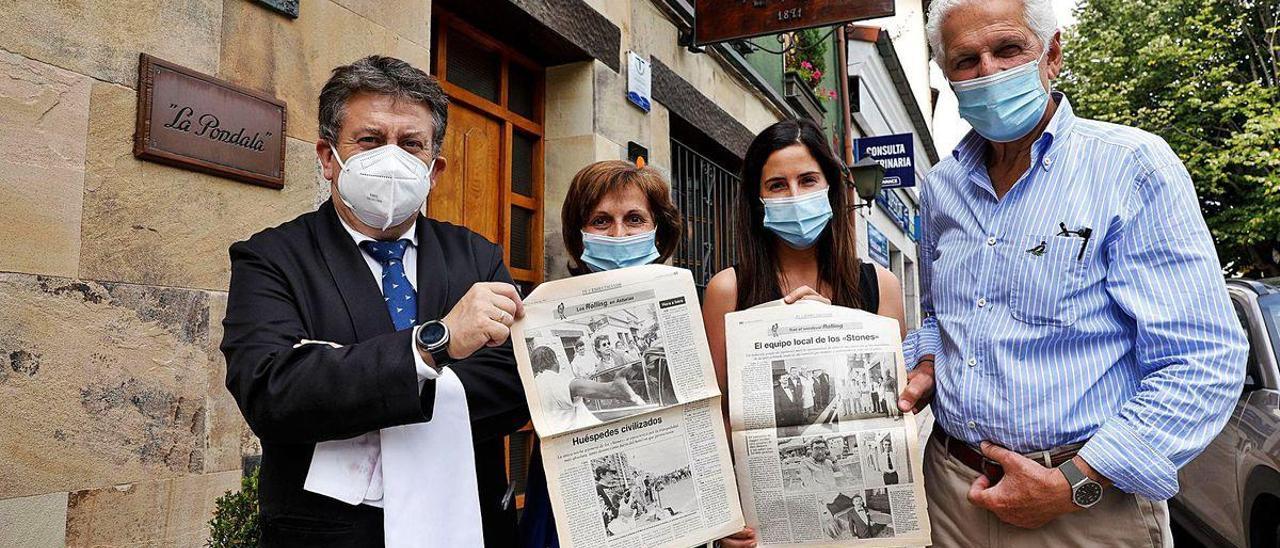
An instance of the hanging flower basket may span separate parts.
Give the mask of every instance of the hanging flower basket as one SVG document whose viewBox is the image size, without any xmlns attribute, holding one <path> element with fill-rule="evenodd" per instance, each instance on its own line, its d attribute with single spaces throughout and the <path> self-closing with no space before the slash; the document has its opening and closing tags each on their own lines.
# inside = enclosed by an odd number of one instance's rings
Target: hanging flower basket
<svg viewBox="0 0 1280 548">
<path fill-rule="evenodd" d="M 787 72 L 784 77 L 784 94 L 787 100 L 792 106 L 812 119 L 820 123 L 824 120 L 826 110 L 822 103 L 812 89 L 807 85 L 799 74 L 792 72 Z"/>
</svg>

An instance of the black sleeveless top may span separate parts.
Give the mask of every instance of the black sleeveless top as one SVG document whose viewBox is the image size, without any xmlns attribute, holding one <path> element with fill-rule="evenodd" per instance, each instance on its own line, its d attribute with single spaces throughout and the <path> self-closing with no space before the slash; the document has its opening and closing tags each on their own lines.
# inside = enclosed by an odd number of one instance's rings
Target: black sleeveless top
<svg viewBox="0 0 1280 548">
<path fill-rule="evenodd" d="M 873 313 L 878 313 L 879 302 L 878 281 L 875 264 L 863 262 L 859 274 L 859 300 L 861 309 Z M 735 263 L 734 268 L 737 282 L 740 288 L 742 284 L 740 274 L 740 270 Z M 785 295 L 779 294 L 774 297 L 774 300 L 780 299 Z"/>
</svg>

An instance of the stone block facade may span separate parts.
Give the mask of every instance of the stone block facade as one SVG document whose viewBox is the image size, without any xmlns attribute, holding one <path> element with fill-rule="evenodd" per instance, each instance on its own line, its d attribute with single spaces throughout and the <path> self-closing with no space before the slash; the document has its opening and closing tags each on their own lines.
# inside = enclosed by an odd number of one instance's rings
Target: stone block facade
<svg viewBox="0 0 1280 548">
<path fill-rule="evenodd" d="M 178 2 L 89 0 L 74 2 L 0 2 L 0 48 L 0 188 L 0 362 L 0 463 L 0 546 L 202 546 L 216 496 L 237 487 L 243 464 L 261 451 L 223 384 L 226 364 L 219 350 L 229 277 L 228 245 L 313 209 L 329 197 L 329 183 L 320 178 L 315 158 L 317 94 L 332 68 L 372 53 L 397 56 L 425 69 L 430 63 L 432 0 L 302 0 L 295 20 L 248 0 L 185 0 Z M 622 32 L 614 53 L 613 34 L 582 49 L 597 57 L 547 68 L 544 150 L 544 276 L 549 280 L 567 275 L 558 215 L 572 175 L 591 161 L 624 158 L 629 140 L 649 147 L 651 164 L 670 172 L 670 109 L 658 100 L 647 115 L 626 101 L 626 52 L 650 56 L 703 98 L 701 103 L 715 102 L 739 126 L 755 131 L 780 118 L 780 111 L 714 57 L 677 47 L 677 25 L 651 0 L 565 0 L 588 5 Z M 278 97 L 287 103 L 286 185 L 279 191 L 137 159 L 132 155 L 139 53 L 145 53 Z M 602 31 L 574 27 L 573 34 L 590 39 Z M 545 3 L 503 0 L 530 10 Z"/>
<path fill-rule="evenodd" d="M 215 498 L 238 487 L 244 460 L 261 452 L 224 385 L 225 363 L 219 349 L 229 276 L 228 245 L 313 209 L 329 197 L 329 183 L 320 179 L 315 158 L 316 94 L 332 67 L 374 52 L 397 56 L 427 66 L 431 4 L 425 0 L 303 0 L 297 21 L 245 0 L 191 0 L 163 2 L 101 0 L 80 2 L 8 2 L 0 6 L 6 29 L 0 39 L 0 200 L 7 212 L 0 220 L 0 397 L 4 402 L 0 431 L 0 546 L 204 546 Z M 142 52 L 288 100 L 285 189 L 277 191 L 133 158 L 132 149 L 136 111 L 137 61 Z"/>
</svg>

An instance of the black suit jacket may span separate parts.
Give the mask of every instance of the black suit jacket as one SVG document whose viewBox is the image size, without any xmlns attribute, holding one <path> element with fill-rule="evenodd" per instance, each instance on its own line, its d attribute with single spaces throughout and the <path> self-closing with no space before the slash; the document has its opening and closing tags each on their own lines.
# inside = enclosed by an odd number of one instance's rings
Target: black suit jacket
<svg viewBox="0 0 1280 548">
<path fill-rule="evenodd" d="M 868 510 L 868 521 L 864 522 L 854 510 L 850 509 L 846 515 L 850 526 L 850 530 L 854 537 L 858 539 L 863 539 L 872 538 L 880 531 L 874 526 L 878 525 L 870 521 L 870 515 Z"/>
<path fill-rule="evenodd" d="M 340 222 L 330 200 L 317 210 L 230 246 L 232 269 L 222 350 L 227 360 L 227 386 L 263 447 L 259 491 L 264 541 L 268 544 L 302 543 L 341 546 L 382 545 L 380 532 L 382 512 L 302 490 L 316 442 L 349 438 L 383 428 L 432 420 L 435 381 L 427 381 L 419 393 L 409 330 L 395 331 L 380 290 L 359 249 Z M 507 488 L 503 438 L 529 420 L 527 408 L 510 344 L 481 350 L 451 367 L 464 385 L 472 421 L 479 497 L 487 546 L 508 546 L 515 541 L 514 509 L 501 507 Z M 418 241 L 418 322 L 442 318 L 475 282 L 512 282 L 499 247 L 466 229 L 419 216 L 416 230 Z M 317 344 L 293 348 L 302 338 L 343 344 L 340 350 Z M 447 447 L 438 454 L 423 455 L 423 466 L 451 457 Z M 438 493 L 450 497 L 468 496 L 461 493 Z"/>
<path fill-rule="evenodd" d="M 799 400 L 799 391 L 793 387 L 791 391 L 792 395 L 798 399 L 793 399 L 779 386 L 774 385 L 775 407 L 775 417 L 778 426 L 794 426 L 801 423 L 801 418 L 800 416 L 801 408 Z"/>
</svg>

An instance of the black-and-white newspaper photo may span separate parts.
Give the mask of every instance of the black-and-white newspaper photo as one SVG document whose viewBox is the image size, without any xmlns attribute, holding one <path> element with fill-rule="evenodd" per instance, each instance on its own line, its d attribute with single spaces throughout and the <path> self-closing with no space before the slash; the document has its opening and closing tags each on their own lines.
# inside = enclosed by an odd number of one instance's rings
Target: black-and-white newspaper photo
<svg viewBox="0 0 1280 548">
<path fill-rule="evenodd" d="M 666 439 L 644 445 L 634 446 L 590 460 L 596 491 L 600 498 L 601 518 L 608 537 L 621 537 L 641 529 L 694 514 L 698 509 L 697 490 L 693 480 L 687 447 L 678 440 Z"/>
<path fill-rule="evenodd" d="M 887 489 L 852 490 L 824 494 L 816 497 L 821 517 L 824 536 L 830 540 L 847 540 L 881 538 L 892 538 L 894 534 L 891 506 Z"/>
<path fill-rule="evenodd" d="M 899 328 L 894 320 L 862 311 L 815 303 L 786 306 L 763 306 L 726 315 L 726 332 L 731 434 L 744 515 L 748 525 L 756 529 L 761 546 L 916 546 L 930 544 L 915 416 L 897 409 L 897 396 L 905 380 Z"/>
<path fill-rule="evenodd" d="M 778 449 L 783 477 L 783 490 L 789 494 L 824 492 L 851 488 L 862 484 L 862 470 L 858 444 L 855 436 L 828 435 L 798 437 L 778 440 Z"/>
<path fill-rule="evenodd" d="M 512 326 L 513 349 L 541 449 L 560 545 L 566 547 L 689 547 L 739 532 L 744 524 L 715 377 L 692 276 L 687 270 L 661 265 L 646 265 L 543 283 L 524 299 L 525 315 Z"/>
<path fill-rule="evenodd" d="M 880 417 L 891 418 L 901 415 L 896 406 L 896 395 L 893 391 L 897 384 L 894 356 L 891 352 L 877 352 L 798 357 L 772 361 L 774 413 L 779 436 L 786 436 L 839 432 L 841 423 Z"/>
<path fill-rule="evenodd" d="M 861 432 L 857 435 L 862 458 L 862 464 L 866 487 L 880 487 L 911 483 L 913 478 L 908 464 L 907 449 L 903 429 L 886 429 L 882 430 Z"/>
<path fill-rule="evenodd" d="M 525 333 L 524 342 L 529 352 L 536 383 L 552 430 L 563 431 L 581 428 L 679 403 L 670 376 L 664 341 L 657 320 L 658 304 L 651 302 L 595 314 L 581 315 Z"/>
</svg>

